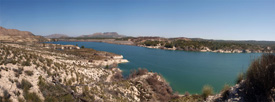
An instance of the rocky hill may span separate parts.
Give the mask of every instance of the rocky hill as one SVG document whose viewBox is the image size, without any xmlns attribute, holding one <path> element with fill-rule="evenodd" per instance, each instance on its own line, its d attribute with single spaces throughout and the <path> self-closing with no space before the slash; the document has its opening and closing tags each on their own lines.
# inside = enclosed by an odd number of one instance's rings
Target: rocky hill
<svg viewBox="0 0 275 102">
<path fill-rule="evenodd" d="M 64 34 L 50 34 L 52 35 L 43 36 L 46 38 L 65 38 L 70 37 L 68 35 Z"/>
<path fill-rule="evenodd" d="M 49 40 L 41 36 L 36 36 L 32 33 L 28 31 L 22 31 L 15 29 L 7 29 L 3 27 L 0 26 L 0 41 L 3 42 L 41 42 Z"/>
<path fill-rule="evenodd" d="M 121 38 L 125 36 L 121 35 L 120 35 L 116 32 L 105 32 L 103 33 L 96 33 L 89 35 L 82 35 L 77 38 Z"/>
</svg>

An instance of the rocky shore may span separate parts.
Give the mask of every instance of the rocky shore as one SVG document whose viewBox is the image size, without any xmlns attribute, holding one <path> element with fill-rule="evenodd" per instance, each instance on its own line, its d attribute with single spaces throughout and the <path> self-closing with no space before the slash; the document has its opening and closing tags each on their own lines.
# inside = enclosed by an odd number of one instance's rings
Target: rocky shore
<svg viewBox="0 0 275 102">
<path fill-rule="evenodd" d="M 275 51 L 271 50 L 253 50 L 245 49 L 239 50 L 241 49 L 237 49 L 223 50 L 225 49 L 212 50 L 207 47 L 202 47 L 199 49 L 193 49 L 192 51 L 192 49 L 186 51 L 190 51 L 204 52 L 208 52 L 221 53 L 274 53 Z M 149 48 L 156 49 L 171 50 L 181 50 L 185 51 L 187 50 L 185 50 L 183 49 L 174 47 L 170 48 L 165 47 L 161 46 L 151 46 L 141 45 L 137 45 L 137 46 Z"/>
<path fill-rule="evenodd" d="M 149 41 L 161 41 L 165 42 L 168 39 L 163 38 L 160 40 L 160 38 L 153 38 L 148 40 L 148 39 L 143 38 L 143 40 L 140 38 L 133 38 L 126 40 L 107 39 L 78 39 L 72 38 L 68 39 L 60 38 L 52 41 L 79 41 L 96 42 L 101 42 L 113 44 L 128 45 L 138 46 L 143 47 L 156 49 L 171 50 L 179 50 L 188 51 L 205 52 L 223 53 L 274 53 L 275 51 L 275 50 L 272 50 L 272 48 L 268 46 L 264 48 L 260 47 L 256 49 L 250 49 L 236 48 L 238 49 L 231 47 L 233 48 L 220 49 L 212 50 L 208 47 L 204 46 L 202 46 L 198 48 L 194 48 L 194 46 L 187 46 L 183 48 L 179 47 L 172 46 L 170 47 L 165 47 L 163 44 L 159 43 L 155 45 L 157 46 L 148 46 L 143 42 Z M 188 42 L 191 39 L 187 39 Z M 253 45 L 256 46 L 260 46 L 258 45 Z M 186 40 L 185 38 L 184 40 Z"/>
</svg>

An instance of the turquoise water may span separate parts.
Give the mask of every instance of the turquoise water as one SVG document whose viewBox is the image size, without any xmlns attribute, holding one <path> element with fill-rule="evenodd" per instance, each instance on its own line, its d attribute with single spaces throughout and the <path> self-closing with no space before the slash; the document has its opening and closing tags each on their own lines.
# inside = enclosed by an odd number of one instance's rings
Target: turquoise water
<svg viewBox="0 0 275 102">
<path fill-rule="evenodd" d="M 183 94 L 187 91 L 192 94 L 197 93 L 201 93 L 202 86 L 207 84 L 213 86 L 215 91 L 218 92 L 226 83 L 233 85 L 237 76 L 241 72 L 245 72 L 253 59 L 258 57 L 262 54 L 257 54 L 253 53 L 249 54 L 244 53 L 236 54 L 224 54 L 220 53 L 200 52 L 174 51 L 163 50 L 155 49 L 150 49 L 142 47 L 123 45 L 119 45 L 103 43 L 95 42 L 65 42 L 62 41 L 58 42 L 50 42 L 57 44 L 68 44 L 82 46 L 82 45 L 88 48 L 92 48 L 97 50 L 111 52 L 123 55 L 125 59 L 129 60 L 131 62 L 127 63 L 119 64 L 118 68 L 122 69 L 125 76 L 129 74 L 130 70 L 141 68 L 146 68 L 150 71 L 156 72 L 161 74 L 169 83 L 173 90 Z"/>
</svg>

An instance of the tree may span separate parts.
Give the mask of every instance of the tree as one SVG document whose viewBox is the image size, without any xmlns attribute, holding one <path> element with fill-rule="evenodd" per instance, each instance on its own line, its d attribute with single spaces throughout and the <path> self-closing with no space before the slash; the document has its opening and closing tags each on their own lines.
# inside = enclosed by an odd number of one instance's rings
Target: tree
<svg viewBox="0 0 275 102">
<path fill-rule="evenodd" d="M 165 47 L 169 48 L 173 48 L 173 44 L 169 43 L 167 43 L 166 42 Z"/>
</svg>

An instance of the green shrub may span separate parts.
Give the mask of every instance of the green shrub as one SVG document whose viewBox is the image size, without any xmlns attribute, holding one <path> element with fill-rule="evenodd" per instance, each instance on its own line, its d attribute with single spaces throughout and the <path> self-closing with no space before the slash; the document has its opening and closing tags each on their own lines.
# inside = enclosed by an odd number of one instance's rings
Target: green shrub
<svg viewBox="0 0 275 102">
<path fill-rule="evenodd" d="M 29 60 L 25 61 L 24 61 L 20 64 L 23 66 L 31 66 L 31 64 Z"/>
<path fill-rule="evenodd" d="M 11 95 L 9 94 L 7 90 L 4 90 L 3 93 L 4 96 L 2 100 L 0 100 L 1 102 L 3 99 L 3 102 L 12 102 L 10 99 Z"/>
<path fill-rule="evenodd" d="M 9 81 L 12 83 L 14 83 L 14 80 L 10 78 L 9 77 Z"/>
<path fill-rule="evenodd" d="M 21 72 L 25 69 L 21 68 L 17 68 L 19 69 L 13 69 L 15 76 L 18 77 L 23 73 Z"/>
<path fill-rule="evenodd" d="M 27 102 L 42 102 L 42 101 L 36 93 L 32 92 L 33 93 L 25 92 L 24 91 L 24 95 L 23 95 Z"/>
<path fill-rule="evenodd" d="M 74 99 L 72 95 L 71 94 L 71 93 L 66 92 L 64 88 L 61 88 L 63 87 L 57 84 L 53 85 L 55 84 L 47 83 L 45 79 L 40 76 L 39 79 L 38 85 L 40 90 L 45 98 L 44 102 L 74 102 Z"/>
<path fill-rule="evenodd" d="M 247 102 L 248 101 L 270 101 L 272 100 L 272 96 L 271 93 L 272 93 L 271 89 L 275 87 L 275 55 L 269 54 L 264 54 L 258 59 L 254 61 L 248 69 L 247 71 L 246 78 L 247 79 L 246 82 L 245 90 L 247 94 L 245 98 Z M 273 95 L 273 100 L 275 100 L 275 98 Z"/>
<path fill-rule="evenodd" d="M 25 70 L 27 71 L 24 71 L 25 74 L 29 76 L 32 76 L 33 75 L 33 71 Z"/>
<path fill-rule="evenodd" d="M 212 86 L 208 85 L 204 85 L 206 86 L 203 86 L 202 92 L 202 96 L 205 100 L 208 96 L 213 95 L 214 91 Z"/>
<path fill-rule="evenodd" d="M 18 87 L 24 90 L 25 91 L 27 91 L 33 86 L 28 80 L 22 79 L 21 83 L 21 87 Z"/>
<path fill-rule="evenodd" d="M 49 59 L 46 59 L 47 63 L 47 66 L 51 67 L 52 63 L 53 65 L 53 60 Z"/>
<path fill-rule="evenodd" d="M 147 46 L 157 46 L 157 44 L 161 43 L 162 45 L 162 42 L 158 41 L 152 41 L 148 40 L 143 43 Z"/>
<path fill-rule="evenodd" d="M 169 48 L 173 48 L 173 44 L 169 43 L 167 43 L 166 42 L 165 47 Z"/>
</svg>

